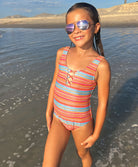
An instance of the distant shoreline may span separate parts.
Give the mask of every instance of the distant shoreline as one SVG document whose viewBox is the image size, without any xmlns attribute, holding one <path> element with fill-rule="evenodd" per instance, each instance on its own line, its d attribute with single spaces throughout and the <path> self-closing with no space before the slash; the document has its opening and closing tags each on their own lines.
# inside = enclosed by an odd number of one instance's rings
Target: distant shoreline
<svg viewBox="0 0 138 167">
<path fill-rule="evenodd" d="M 0 28 L 33 28 L 36 29 L 34 28 L 39 29 L 43 29 L 58 28 L 64 28 L 65 26 L 65 24 L 59 24 L 61 23 L 57 24 L 10 24 L 4 25 L 0 24 Z"/>
<path fill-rule="evenodd" d="M 0 28 L 43 28 L 41 29 L 50 28 L 64 28 L 65 26 L 65 19 L 62 15 L 62 17 L 42 18 L 22 18 L 4 19 L 0 19 Z M 134 15 L 120 15 L 102 16 L 100 17 L 101 27 L 138 27 L 138 14 Z"/>
<path fill-rule="evenodd" d="M 112 7 L 111 8 L 99 9 L 98 10 L 100 17 L 101 27 L 138 27 L 138 2 L 134 2 L 132 3 L 124 4 Z M 58 15 L 54 15 L 42 14 L 40 16 L 34 17 L 23 18 L 21 17 L 17 18 L 17 16 L 9 18 L 1 18 L 0 21 L 0 28 L 64 28 L 65 26 L 65 14 Z"/>
</svg>

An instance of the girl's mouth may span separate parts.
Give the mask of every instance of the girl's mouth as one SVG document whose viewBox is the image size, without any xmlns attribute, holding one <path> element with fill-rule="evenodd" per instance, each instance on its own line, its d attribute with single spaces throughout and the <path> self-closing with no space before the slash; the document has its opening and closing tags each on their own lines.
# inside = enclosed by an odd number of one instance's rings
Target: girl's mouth
<svg viewBox="0 0 138 167">
<path fill-rule="evenodd" d="M 81 36 L 77 36 L 79 37 L 74 37 L 75 41 L 78 41 L 83 39 L 85 37 Z"/>
</svg>

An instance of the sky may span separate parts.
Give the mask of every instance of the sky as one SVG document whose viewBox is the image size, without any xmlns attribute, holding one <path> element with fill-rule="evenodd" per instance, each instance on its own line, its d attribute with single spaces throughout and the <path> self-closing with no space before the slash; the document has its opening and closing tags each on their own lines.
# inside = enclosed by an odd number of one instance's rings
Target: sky
<svg viewBox="0 0 138 167">
<path fill-rule="evenodd" d="M 89 3 L 93 5 L 97 8 L 108 8 L 117 5 L 123 4 L 124 2 L 124 0 L 81 0 L 83 1 L 77 0 L 0 0 L 0 18 L 2 18 L 8 16 L 19 15 L 31 17 L 42 13 L 59 14 L 66 13 L 66 12 L 74 3 L 81 2 L 85 2 Z M 136 0 L 127 0 L 127 3 L 136 2 Z"/>
</svg>

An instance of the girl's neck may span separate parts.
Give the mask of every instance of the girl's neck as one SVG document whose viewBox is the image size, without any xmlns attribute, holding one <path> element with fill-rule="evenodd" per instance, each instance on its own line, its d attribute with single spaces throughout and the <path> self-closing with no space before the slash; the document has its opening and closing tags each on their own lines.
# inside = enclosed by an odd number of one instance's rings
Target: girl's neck
<svg viewBox="0 0 138 167">
<path fill-rule="evenodd" d="M 80 57 L 85 55 L 88 54 L 95 52 L 95 49 L 94 51 L 93 47 L 84 48 L 76 47 L 77 56 L 78 54 Z"/>
</svg>

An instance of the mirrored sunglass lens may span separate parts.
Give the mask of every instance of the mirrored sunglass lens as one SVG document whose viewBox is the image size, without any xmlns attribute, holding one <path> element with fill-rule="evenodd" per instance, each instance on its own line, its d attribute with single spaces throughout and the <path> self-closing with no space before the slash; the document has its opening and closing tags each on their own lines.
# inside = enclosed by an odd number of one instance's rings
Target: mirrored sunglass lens
<svg viewBox="0 0 138 167">
<path fill-rule="evenodd" d="M 66 26 L 66 31 L 69 35 L 70 34 L 74 31 L 74 24 L 69 24 L 67 25 Z"/>
<path fill-rule="evenodd" d="M 78 22 L 77 21 L 77 25 L 79 29 L 84 30 L 88 29 L 89 28 L 89 24 L 87 20 L 82 20 Z"/>
</svg>

